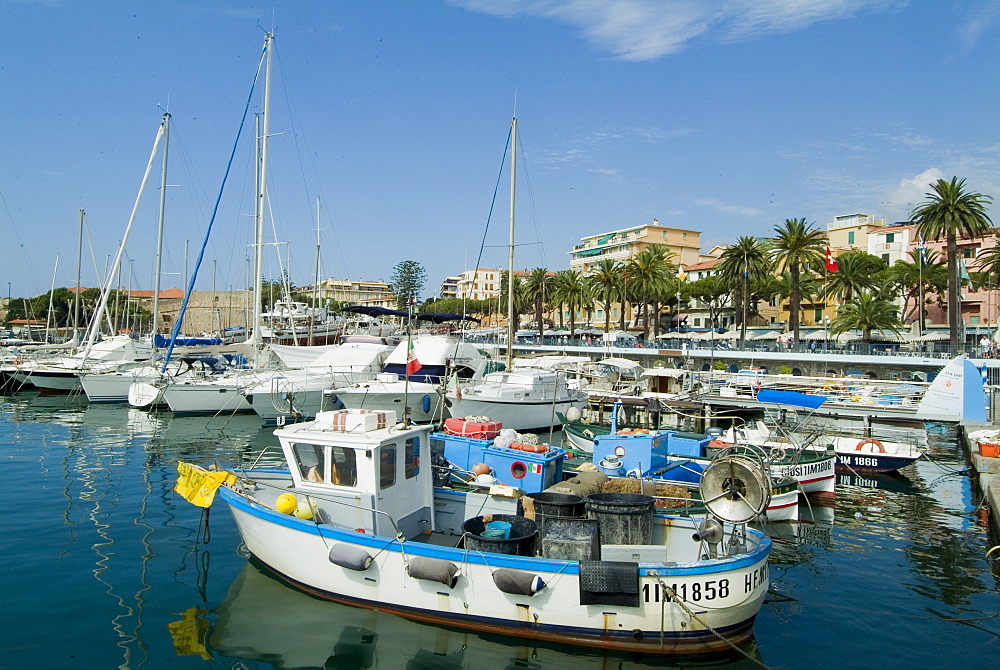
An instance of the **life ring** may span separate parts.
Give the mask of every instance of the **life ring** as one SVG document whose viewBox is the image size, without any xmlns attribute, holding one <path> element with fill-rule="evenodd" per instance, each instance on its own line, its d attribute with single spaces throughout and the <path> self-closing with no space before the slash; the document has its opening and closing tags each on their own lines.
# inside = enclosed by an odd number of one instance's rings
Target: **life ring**
<svg viewBox="0 0 1000 670">
<path fill-rule="evenodd" d="M 509 448 L 535 453 L 545 453 L 548 449 L 546 445 L 542 444 L 532 445 L 520 443 L 512 443 Z"/>
<path fill-rule="evenodd" d="M 873 445 L 873 453 L 875 448 L 877 448 L 879 453 L 885 453 L 885 449 L 882 443 L 878 439 L 872 438 L 867 438 L 859 441 L 856 446 L 856 450 L 861 450 L 864 445 L 869 444 Z"/>
</svg>

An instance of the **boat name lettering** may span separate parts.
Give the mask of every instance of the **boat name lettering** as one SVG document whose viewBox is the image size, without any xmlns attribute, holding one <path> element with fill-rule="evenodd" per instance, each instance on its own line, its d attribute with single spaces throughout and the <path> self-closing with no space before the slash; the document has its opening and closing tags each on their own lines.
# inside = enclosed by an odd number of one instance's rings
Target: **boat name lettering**
<svg viewBox="0 0 1000 670">
<path fill-rule="evenodd" d="M 649 584 L 643 584 L 643 594 L 645 602 L 658 602 L 663 601 L 668 602 L 672 601 L 671 592 L 676 593 L 681 601 L 699 602 L 703 600 L 708 601 L 718 598 L 727 598 L 730 594 L 730 580 L 725 578 L 718 580 L 711 580 L 704 582 L 675 583 L 668 585 L 659 583 Z"/>
<path fill-rule="evenodd" d="M 768 583 L 768 567 L 767 562 L 760 566 L 760 567 L 745 575 L 744 592 L 746 594 L 753 592 L 758 586 Z"/>
<path fill-rule="evenodd" d="M 879 463 L 878 459 L 873 457 L 845 456 L 846 457 L 842 457 L 846 465 L 853 465 L 859 467 L 878 467 Z"/>
<path fill-rule="evenodd" d="M 830 469 L 831 460 L 810 464 L 789 466 L 783 474 L 787 476 L 800 477 L 825 471 Z"/>
</svg>

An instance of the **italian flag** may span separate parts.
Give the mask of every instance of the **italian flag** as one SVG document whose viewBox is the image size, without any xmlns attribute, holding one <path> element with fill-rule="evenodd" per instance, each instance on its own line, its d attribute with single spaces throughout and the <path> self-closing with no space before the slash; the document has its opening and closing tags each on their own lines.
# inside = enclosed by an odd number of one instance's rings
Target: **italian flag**
<svg viewBox="0 0 1000 670">
<path fill-rule="evenodd" d="M 422 366 L 415 356 L 413 342 L 411 338 L 408 342 L 408 346 L 406 364 L 405 372 L 407 377 L 416 373 Z"/>
</svg>

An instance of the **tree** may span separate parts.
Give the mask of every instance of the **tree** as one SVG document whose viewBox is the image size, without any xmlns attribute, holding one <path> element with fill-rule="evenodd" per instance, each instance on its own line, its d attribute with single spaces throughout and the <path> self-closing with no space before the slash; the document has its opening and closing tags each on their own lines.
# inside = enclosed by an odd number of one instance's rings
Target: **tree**
<svg viewBox="0 0 1000 670">
<path fill-rule="evenodd" d="M 777 235 L 772 241 L 772 259 L 779 271 L 788 270 L 790 281 L 790 290 L 789 307 L 791 331 L 795 342 L 799 342 L 801 292 L 800 285 L 802 272 L 820 264 L 825 258 L 826 239 L 822 231 L 815 229 L 804 218 L 788 219 L 774 229 Z"/>
<path fill-rule="evenodd" d="M 628 278 L 635 295 L 639 297 L 642 311 L 644 338 L 648 338 L 650 304 L 655 301 L 658 305 L 661 297 L 666 295 L 670 286 L 670 280 L 676 272 L 676 267 L 671 260 L 673 253 L 658 245 L 653 245 L 646 248 L 627 264 Z"/>
<path fill-rule="evenodd" d="M 705 325 L 715 329 L 720 312 L 730 304 L 733 292 L 728 284 L 722 277 L 716 275 L 704 277 L 685 286 L 687 295 L 700 301 L 709 308 L 709 322 Z"/>
<path fill-rule="evenodd" d="M 898 260 L 887 272 L 889 282 L 904 298 L 901 319 L 908 319 L 911 313 L 918 323 L 921 334 L 925 330 L 924 315 L 924 295 L 931 294 L 942 296 L 945 292 L 947 287 L 948 273 L 945 264 L 940 262 L 938 253 L 934 251 L 911 250 L 909 254 L 911 261 Z M 911 300 L 913 301 L 912 311 L 908 306 Z"/>
<path fill-rule="evenodd" d="M 854 329 L 862 331 L 862 341 L 870 344 L 872 330 L 889 330 L 897 333 L 904 327 L 892 302 L 877 292 L 865 290 L 857 294 L 852 301 L 841 306 L 836 317 L 830 324 L 830 332 L 835 335 Z"/>
<path fill-rule="evenodd" d="M 943 236 L 946 242 L 946 258 L 948 270 L 947 312 L 951 346 L 956 349 L 959 345 L 962 335 L 960 331 L 961 315 L 960 271 L 957 245 L 958 237 L 973 239 L 983 236 L 993 226 L 985 207 L 992 203 L 992 197 L 978 193 L 966 192 L 964 179 L 959 180 L 957 176 L 948 181 L 941 179 L 931 185 L 931 192 L 926 193 L 927 200 L 915 208 L 911 215 L 911 223 L 916 224 L 918 234 L 924 239 L 940 240 Z"/>
<path fill-rule="evenodd" d="M 405 310 L 410 302 L 417 302 L 426 281 L 427 273 L 422 265 L 412 260 L 403 260 L 394 267 L 389 283 L 393 290 L 397 309 Z"/>
<path fill-rule="evenodd" d="M 854 250 L 848 250 L 836 257 L 837 267 L 837 272 L 826 274 L 824 278 L 827 293 L 838 298 L 843 303 L 849 303 L 854 295 L 864 290 L 874 290 L 879 284 L 880 273 L 886 269 L 886 262 L 877 257 L 862 251 Z"/>
<path fill-rule="evenodd" d="M 552 283 L 552 298 L 557 301 L 561 313 L 561 307 L 564 303 L 569 306 L 570 318 L 570 337 L 575 339 L 575 316 L 576 308 L 591 303 L 593 299 L 589 284 L 584 279 L 579 271 L 570 269 L 557 272 Z"/>
<path fill-rule="evenodd" d="M 545 324 L 543 318 L 544 308 L 546 301 L 550 298 L 549 293 L 551 289 L 551 279 L 549 275 L 549 271 L 545 268 L 538 267 L 532 270 L 524 284 L 525 297 L 530 301 L 534 308 L 535 318 L 539 335 L 540 338 L 543 333 Z"/>
<path fill-rule="evenodd" d="M 508 284 L 513 283 L 513 318 L 510 320 L 512 332 L 517 332 L 520 324 L 520 314 L 524 312 L 530 305 L 530 301 L 526 299 L 526 294 L 524 290 L 524 284 L 519 276 L 515 275 L 512 282 L 508 282 L 508 271 L 502 271 L 500 279 L 500 294 L 499 298 L 500 306 L 499 312 L 507 315 L 508 293 Z"/>
<path fill-rule="evenodd" d="M 719 276 L 733 287 L 735 316 L 741 327 L 741 340 L 745 340 L 747 325 L 745 315 L 749 314 L 749 304 L 751 300 L 751 287 L 753 282 L 769 274 L 770 266 L 767 247 L 753 237 L 743 236 L 738 239 L 737 243 L 724 251 L 719 264 Z"/>
<path fill-rule="evenodd" d="M 622 304 L 622 313 L 624 313 L 624 282 L 623 265 L 611 259 L 601 259 L 587 278 L 593 297 L 602 303 L 605 316 L 605 332 L 610 332 L 610 308 L 613 302 L 618 301 Z"/>
</svg>

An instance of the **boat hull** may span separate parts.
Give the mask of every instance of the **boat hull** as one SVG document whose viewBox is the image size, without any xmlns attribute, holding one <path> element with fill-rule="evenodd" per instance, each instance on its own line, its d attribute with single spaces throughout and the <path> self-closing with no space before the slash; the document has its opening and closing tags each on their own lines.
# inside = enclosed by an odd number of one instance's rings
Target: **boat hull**
<svg viewBox="0 0 1000 670">
<path fill-rule="evenodd" d="M 550 426 L 560 426 L 559 413 L 565 414 L 570 407 L 584 408 L 587 401 L 578 399 L 546 400 L 536 402 L 469 399 L 448 396 L 452 404 L 450 411 L 452 416 L 487 416 L 492 420 L 501 422 L 504 428 L 509 428 L 520 431 L 539 430 L 548 430 Z"/>
<path fill-rule="evenodd" d="M 252 555 L 290 585 L 324 599 L 389 612 L 414 620 L 524 638 L 643 653 L 699 653 L 725 650 L 751 637 L 753 622 L 767 592 L 767 561 L 771 541 L 756 535 L 750 552 L 725 559 L 664 564 L 638 564 L 639 606 L 580 605 L 580 563 L 536 557 L 494 554 L 376 536 L 318 524 L 279 513 L 224 487 L 219 493 L 230 506 L 243 540 Z M 496 587 L 491 574 L 500 567 L 538 575 L 547 585 L 532 596 L 506 594 Z M 409 576 L 406 568 L 417 556 L 453 562 L 460 570 L 453 586 Z M 362 572 L 333 565 L 328 558 L 332 546 L 340 544 L 361 548 L 374 557 L 370 567 Z M 684 599 L 684 606 L 667 598 L 666 584 Z M 689 527 L 675 529 L 690 538 L 690 520 L 675 520 Z M 721 641 L 705 624 L 727 638 Z"/>
</svg>

